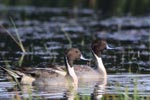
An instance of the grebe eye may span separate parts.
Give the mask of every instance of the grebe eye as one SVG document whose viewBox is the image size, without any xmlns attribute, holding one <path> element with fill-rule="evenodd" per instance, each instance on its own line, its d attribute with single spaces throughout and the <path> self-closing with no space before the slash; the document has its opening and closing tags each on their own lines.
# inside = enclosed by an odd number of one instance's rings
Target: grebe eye
<svg viewBox="0 0 150 100">
<path fill-rule="evenodd" d="M 76 49 L 75 53 L 79 53 Z"/>
</svg>

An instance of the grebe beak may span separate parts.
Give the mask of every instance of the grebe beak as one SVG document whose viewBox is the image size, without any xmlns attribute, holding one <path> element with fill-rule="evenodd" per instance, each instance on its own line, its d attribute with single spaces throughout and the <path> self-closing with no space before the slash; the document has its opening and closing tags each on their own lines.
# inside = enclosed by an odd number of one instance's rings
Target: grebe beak
<svg viewBox="0 0 150 100">
<path fill-rule="evenodd" d="M 107 43 L 106 48 L 108 50 L 112 50 L 117 48 L 115 48 L 109 47 Z"/>
<path fill-rule="evenodd" d="M 80 59 L 90 61 L 93 59 L 88 59 L 84 57 L 83 56 L 82 54 L 80 57 Z"/>
<path fill-rule="evenodd" d="M 117 47 L 113 48 L 108 46 L 108 43 L 106 46 L 106 50 L 123 50 L 123 48 L 121 47 Z"/>
</svg>

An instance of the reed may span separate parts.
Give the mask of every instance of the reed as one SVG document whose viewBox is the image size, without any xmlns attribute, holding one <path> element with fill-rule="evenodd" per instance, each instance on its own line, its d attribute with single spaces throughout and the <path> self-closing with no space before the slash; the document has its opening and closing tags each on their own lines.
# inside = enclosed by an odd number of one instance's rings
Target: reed
<svg viewBox="0 0 150 100">
<path fill-rule="evenodd" d="M 70 37 L 68 32 L 64 31 L 62 27 L 62 31 L 63 31 L 65 36 L 69 43 L 69 48 L 72 48 L 72 41 Z"/>
<path fill-rule="evenodd" d="M 18 66 L 22 66 L 22 64 L 24 60 L 25 54 L 23 53 L 19 59 L 18 62 Z"/>
<path fill-rule="evenodd" d="M 21 93 L 22 94 L 21 96 L 18 92 L 20 91 L 15 91 L 16 94 L 15 95 L 13 99 L 14 100 L 33 100 L 33 98 L 36 100 L 32 95 L 33 94 L 30 88 L 31 88 L 31 87 L 27 85 L 26 88 L 27 86 L 27 93 L 26 93 L 28 96 L 29 97 L 25 96 L 24 98 L 24 94 L 22 90 Z M 38 98 L 39 100 L 39 97 L 35 97 Z"/>
<path fill-rule="evenodd" d="M 5 68 L 3 68 L 0 66 L 3 69 L 7 70 L 7 74 L 11 76 L 13 80 L 16 82 L 18 89 L 23 90 L 21 88 L 20 82 L 18 81 L 18 79 L 15 77 L 19 75 L 16 75 L 15 73 L 13 73 L 13 71 L 12 72 L 10 68 L 11 68 L 10 64 L 8 62 L 5 62 L 6 69 Z M 7 69 L 8 69 L 8 70 Z M 11 74 L 11 75 L 10 74 Z"/>
<path fill-rule="evenodd" d="M 150 28 L 149 30 L 148 41 L 148 48 L 150 52 Z M 149 62 L 150 60 L 150 55 L 149 57 Z M 150 22 L 150 19 L 149 20 Z M 150 26 L 150 25 L 149 24 L 149 26 Z"/>
<path fill-rule="evenodd" d="M 13 25 L 15 29 L 16 37 L 15 37 L 11 34 L 9 33 L 11 32 L 8 32 L 9 36 L 13 39 L 20 48 L 24 54 L 26 51 L 21 40 L 19 33 L 15 24 L 12 18 L 10 16 L 10 20 Z"/>
<path fill-rule="evenodd" d="M 13 26 L 15 29 L 15 36 L 11 34 L 13 33 L 11 33 L 2 25 L 0 25 L 2 29 L 3 28 L 5 31 L 12 39 L 19 47 L 22 51 L 23 52 L 19 60 L 18 61 L 18 65 L 21 66 L 23 62 L 26 51 L 21 40 L 19 33 L 15 24 L 12 18 L 10 16 L 10 20 L 13 25 Z"/>
<path fill-rule="evenodd" d="M 24 47 L 20 37 L 19 34 L 19 33 L 15 24 L 13 20 L 11 19 L 13 18 L 10 18 L 11 22 L 13 25 L 15 29 L 15 31 L 16 37 L 9 32 L 3 25 L 0 25 L 6 32 L 13 40 L 20 48 L 24 54 L 26 51 Z"/>
<path fill-rule="evenodd" d="M 6 71 L 8 75 L 9 75 L 13 78 L 11 79 L 16 82 L 16 87 L 13 89 L 16 91 L 15 98 L 14 99 L 18 100 L 22 100 L 20 96 L 19 95 L 17 90 L 19 89 L 21 94 L 23 94 L 22 88 L 20 83 L 18 79 L 15 77 L 19 75 L 17 75 L 12 71 L 11 71 L 10 67 L 11 67 L 8 62 L 5 62 L 5 64 L 6 68 L 4 68 L 0 66 L 1 69 L 4 69 L 8 71 Z M 22 99 L 25 100 L 27 99 Z M 7 70 L 7 69 L 8 69 L 9 70 Z M 12 75 L 10 75 L 10 74 L 11 74 Z"/>
<path fill-rule="evenodd" d="M 44 48 L 46 51 L 46 53 L 47 51 L 50 57 L 51 55 L 52 50 L 48 50 L 48 48 L 46 44 L 44 44 Z M 52 65 L 53 64 L 56 62 L 56 56 L 54 55 L 52 60 L 50 61 Z"/>
</svg>

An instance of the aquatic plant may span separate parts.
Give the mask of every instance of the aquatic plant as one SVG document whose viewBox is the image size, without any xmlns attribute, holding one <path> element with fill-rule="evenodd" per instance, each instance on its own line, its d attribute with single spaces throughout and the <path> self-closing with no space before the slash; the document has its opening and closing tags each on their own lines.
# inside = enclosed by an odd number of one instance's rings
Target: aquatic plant
<svg viewBox="0 0 150 100">
<path fill-rule="evenodd" d="M 150 28 L 149 30 L 148 41 L 148 48 L 150 52 Z M 150 60 L 150 55 L 149 57 L 149 62 Z M 150 26 L 150 25 L 149 24 L 149 26 Z"/>
<path fill-rule="evenodd" d="M 20 48 L 24 54 L 26 51 L 21 40 L 19 33 L 15 24 L 12 18 L 10 16 L 10 20 L 13 25 L 13 26 L 15 29 L 16 36 L 15 38 L 12 34 L 11 35 L 9 31 L 8 33 L 10 36 L 16 43 Z"/>
<path fill-rule="evenodd" d="M 63 30 L 63 26 L 61 30 L 65 33 L 64 34 L 69 43 L 69 48 L 72 48 L 72 41 L 69 35 L 69 33 Z"/>
<path fill-rule="evenodd" d="M 51 56 L 51 52 L 53 52 L 51 49 L 50 51 L 45 43 L 44 45 L 44 50 L 45 48 L 46 52 L 50 52 L 48 53 L 50 57 Z M 49 59 L 52 65 L 53 64 L 56 62 L 56 55 L 53 55 L 53 59 L 51 60 Z"/>
<path fill-rule="evenodd" d="M 13 40 L 20 48 L 24 54 L 26 51 L 24 47 L 20 37 L 19 34 L 19 33 L 15 24 L 12 18 L 10 16 L 10 20 L 13 25 L 15 29 L 15 32 L 16 36 L 12 35 L 5 27 L 1 25 L 1 26 Z"/>
<path fill-rule="evenodd" d="M 18 62 L 18 66 L 22 66 L 22 64 L 24 60 L 25 54 L 23 53 L 19 59 Z"/>
<path fill-rule="evenodd" d="M 13 100 L 33 100 L 33 97 L 35 100 L 35 98 L 39 99 L 38 95 L 37 97 L 34 97 L 32 91 L 31 92 L 31 88 L 28 84 L 27 86 L 26 84 L 27 90 L 26 92 L 28 93 L 24 93 L 28 95 L 24 96 L 23 90 L 22 92 L 21 90 L 19 94 L 19 91 L 16 90 L 15 92 L 16 94 L 14 96 Z M 21 94 L 21 95 L 20 96 L 20 94 Z"/>
<path fill-rule="evenodd" d="M 15 29 L 15 32 L 16 36 L 12 35 L 5 27 L 1 25 L 1 26 L 13 40 L 20 48 L 22 51 L 23 52 L 19 60 L 18 61 L 18 65 L 21 66 L 23 62 L 26 51 L 21 40 L 19 33 L 15 24 L 12 18 L 10 16 L 10 20 L 13 25 Z"/>
</svg>

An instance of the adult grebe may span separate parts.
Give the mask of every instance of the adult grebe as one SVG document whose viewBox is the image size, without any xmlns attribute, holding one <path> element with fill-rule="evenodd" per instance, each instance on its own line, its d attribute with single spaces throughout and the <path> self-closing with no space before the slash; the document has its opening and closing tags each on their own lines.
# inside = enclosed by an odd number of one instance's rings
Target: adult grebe
<svg viewBox="0 0 150 100">
<path fill-rule="evenodd" d="M 95 59 L 94 58 L 95 65 L 96 63 L 96 68 L 88 67 L 90 66 L 85 66 L 81 68 L 81 67 L 77 69 L 81 69 L 80 70 L 76 70 L 76 69 L 75 67 L 75 71 L 77 75 L 79 81 L 86 81 L 99 80 L 101 78 L 107 79 L 107 73 L 101 57 L 101 55 L 104 49 L 112 49 L 114 48 L 110 48 L 107 43 L 106 40 L 102 39 L 98 39 L 94 41 L 93 41 L 91 45 L 91 51 Z"/>
<path fill-rule="evenodd" d="M 83 57 L 79 49 L 75 48 L 70 48 L 72 49 L 67 50 L 65 54 L 64 61 L 65 61 L 66 69 L 67 72 L 65 76 L 62 75 L 53 71 L 53 70 L 38 69 L 34 69 L 36 70 L 35 73 L 37 70 L 37 73 L 36 73 L 38 77 L 35 77 L 37 78 L 28 75 L 28 74 L 20 72 L 21 71 L 18 71 L 7 69 L 3 67 L 0 67 L 4 70 L 11 76 L 14 78 L 19 78 L 21 84 L 25 84 L 42 85 L 64 85 L 72 83 L 75 85 L 78 85 L 78 79 L 75 72 L 74 73 L 74 69 L 73 65 L 74 61 L 81 58 L 82 59 Z"/>
<path fill-rule="evenodd" d="M 95 64 L 96 62 L 96 68 L 93 68 L 89 66 L 83 65 L 74 65 L 74 68 L 75 72 L 77 75 L 79 81 L 91 81 L 96 79 L 96 80 L 100 78 L 107 78 L 107 73 L 102 60 L 101 55 L 104 49 L 113 49 L 115 48 L 110 48 L 107 43 L 106 40 L 102 39 L 98 39 L 94 41 L 93 41 L 91 45 L 91 51 L 95 59 L 94 60 Z M 66 72 L 62 69 L 64 69 L 64 66 L 57 66 L 54 68 L 50 68 L 52 67 L 47 68 L 47 70 L 52 70 L 64 76 L 66 75 Z M 88 60 L 87 58 L 86 60 Z"/>
</svg>

